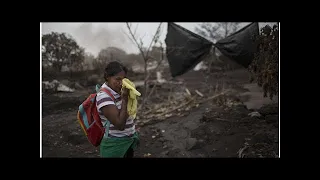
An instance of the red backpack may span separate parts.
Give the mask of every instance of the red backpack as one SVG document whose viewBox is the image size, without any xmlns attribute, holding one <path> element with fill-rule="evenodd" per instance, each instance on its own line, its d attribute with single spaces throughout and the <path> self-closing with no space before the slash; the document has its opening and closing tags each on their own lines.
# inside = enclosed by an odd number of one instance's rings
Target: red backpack
<svg viewBox="0 0 320 180">
<path fill-rule="evenodd" d="M 102 122 L 97 109 L 96 103 L 96 99 L 97 93 L 92 93 L 94 94 L 90 94 L 88 98 L 79 106 L 79 109 L 77 114 L 77 118 L 80 125 L 88 139 L 91 144 L 96 147 L 99 146 L 104 135 L 106 128 L 109 128 L 110 123 L 108 122 L 106 126 L 108 127 L 103 126 Z M 116 100 L 115 99 L 111 92 L 107 89 L 106 88 L 102 88 L 96 92 L 102 91 L 106 92 L 112 99 L 114 101 Z"/>
</svg>

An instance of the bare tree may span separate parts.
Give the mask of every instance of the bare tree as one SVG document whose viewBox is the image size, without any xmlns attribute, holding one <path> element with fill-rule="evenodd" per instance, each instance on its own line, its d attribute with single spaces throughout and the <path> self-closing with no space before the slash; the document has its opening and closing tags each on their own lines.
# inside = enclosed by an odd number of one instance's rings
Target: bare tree
<svg viewBox="0 0 320 180">
<path fill-rule="evenodd" d="M 220 40 L 234 33 L 238 30 L 239 30 L 240 24 L 239 22 L 219 22 L 217 23 L 202 23 L 197 26 L 199 27 L 195 27 L 195 31 L 202 36 L 210 40 L 215 43 Z M 227 61 L 219 61 L 219 58 L 216 57 L 215 48 L 213 48 L 213 52 L 211 54 L 210 58 L 207 59 L 205 63 L 209 66 L 208 71 L 209 74 L 211 71 L 211 66 L 217 65 L 218 66 L 222 66 L 223 69 L 229 69 L 235 65 L 229 65 L 233 62 Z"/>
<path fill-rule="evenodd" d="M 239 22 L 221 22 L 217 23 L 202 23 L 198 25 L 199 26 L 195 28 L 195 31 L 202 36 L 209 39 L 214 42 L 215 42 L 230 35 L 235 32 L 239 29 Z"/>
<path fill-rule="evenodd" d="M 157 61 L 157 65 L 155 69 L 153 70 L 156 71 L 157 71 L 161 64 L 165 58 L 164 57 L 164 51 L 163 51 L 164 49 L 161 42 L 160 41 L 160 45 L 159 49 L 160 49 L 159 59 L 156 59 L 153 57 L 150 58 L 153 59 Z M 151 90 L 148 95 L 146 95 L 141 104 L 138 108 L 139 109 L 141 109 L 145 103 L 146 101 L 151 95 L 154 92 L 156 85 L 153 85 L 152 89 Z M 148 74 L 145 79 L 147 79 L 148 80 L 150 76 L 152 73 L 153 72 L 149 73 Z M 146 87 L 146 84 L 145 85 Z"/>
<path fill-rule="evenodd" d="M 143 58 L 144 62 L 144 77 L 145 75 L 144 82 L 144 91 L 143 102 L 140 107 L 142 107 L 144 102 L 146 101 L 147 95 L 148 86 L 147 85 L 147 81 L 150 76 L 147 71 L 148 61 L 149 61 L 151 57 L 149 55 L 150 51 L 152 46 L 158 42 L 161 32 L 161 27 L 162 23 L 160 23 L 149 45 L 148 45 L 146 49 L 143 44 L 143 37 L 138 39 L 140 40 L 140 43 L 137 39 L 136 31 L 138 27 L 138 25 L 136 26 L 134 32 L 132 29 L 132 24 L 130 23 L 126 23 L 127 27 L 129 31 L 130 37 L 128 34 L 128 36 L 138 48 Z M 158 65 L 161 63 L 159 60 Z"/>
</svg>

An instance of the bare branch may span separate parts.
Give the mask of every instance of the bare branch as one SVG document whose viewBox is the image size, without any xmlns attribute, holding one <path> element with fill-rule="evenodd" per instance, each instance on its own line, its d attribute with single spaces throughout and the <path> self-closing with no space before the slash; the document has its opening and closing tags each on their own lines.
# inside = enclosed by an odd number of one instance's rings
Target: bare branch
<svg viewBox="0 0 320 180">
<path fill-rule="evenodd" d="M 162 23 L 163 22 L 161 22 L 158 27 L 155 34 L 154 35 L 151 41 L 147 50 L 147 56 L 148 56 L 150 49 L 154 41 L 157 41 L 158 35 L 159 37 L 160 30 Z"/>
<path fill-rule="evenodd" d="M 131 36 L 127 33 L 123 31 L 123 28 L 122 30 L 123 34 L 124 34 L 129 38 L 132 43 L 137 45 L 133 38 L 131 37 L 133 36 Z"/>
<path fill-rule="evenodd" d="M 144 33 L 144 34 L 141 38 L 140 36 L 140 40 L 143 40 L 146 35 L 146 33 Z"/>
<path fill-rule="evenodd" d="M 151 41 L 147 50 L 146 54 L 144 53 L 143 48 L 143 38 L 144 36 L 140 38 L 139 37 L 140 43 L 139 45 L 137 38 L 136 40 L 135 34 L 132 31 L 131 27 L 131 23 L 126 23 L 127 25 L 127 27 L 132 38 L 134 42 L 138 47 L 144 59 L 147 60 L 148 58 L 148 54 L 152 45 L 157 39 L 158 37 L 159 39 L 160 30 L 162 23 L 160 23 Z"/>
<path fill-rule="evenodd" d="M 134 35 L 136 35 L 137 30 L 138 26 L 138 23 L 134 31 Z"/>
<path fill-rule="evenodd" d="M 147 71 L 147 65 L 148 59 L 151 58 L 147 55 L 149 55 L 150 48 L 152 47 L 152 44 L 158 40 L 160 32 L 160 28 L 162 24 L 163 23 L 160 23 L 150 43 L 146 52 L 144 52 L 143 45 L 143 40 L 141 37 L 139 38 L 140 42 L 140 45 L 138 42 L 137 37 L 135 37 L 135 35 L 132 31 L 131 27 L 129 23 L 126 23 L 130 34 L 131 35 L 133 40 L 137 46 L 140 51 L 141 54 L 143 58 L 145 63 L 144 68 L 145 75 L 144 84 L 144 94 L 147 94 L 147 89 L 148 91 L 147 85 L 147 81 L 150 76 Z M 147 97 L 148 96 L 143 96 L 143 101 L 144 103 Z"/>
<path fill-rule="evenodd" d="M 145 56 L 142 48 L 138 42 L 136 38 L 131 29 L 131 25 L 128 23 L 126 23 L 128 29 L 130 34 L 133 39 L 133 40 L 137 46 L 140 51 L 140 52 L 144 59 L 147 58 Z"/>
</svg>

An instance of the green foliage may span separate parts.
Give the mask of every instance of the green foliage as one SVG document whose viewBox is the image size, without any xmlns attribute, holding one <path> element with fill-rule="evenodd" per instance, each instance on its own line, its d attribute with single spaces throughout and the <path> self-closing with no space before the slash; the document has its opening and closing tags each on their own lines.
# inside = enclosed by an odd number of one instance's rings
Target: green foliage
<svg viewBox="0 0 320 180">
<path fill-rule="evenodd" d="M 42 38 L 42 59 L 43 65 L 47 67 L 51 67 L 56 71 L 61 72 L 61 70 L 63 66 L 67 66 L 69 68 L 76 69 L 78 70 L 82 68 L 84 60 L 84 48 L 81 48 L 73 38 L 65 33 L 61 33 L 53 32 L 52 33 L 43 35 Z"/>
<path fill-rule="evenodd" d="M 259 86 L 263 88 L 264 92 L 264 97 L 269 97 L 271 99 L 278 94 L 279 88 L 279 30 L 277 25 L 275 25 L 271 28 L 268 24 L 262 28 L 260 33 L 256 40 L 258 44 L 258 52 L 256 53 L 253 61 L 248 70 L 253 73 L 252 81 L 256 80 Z"/>
</svg>

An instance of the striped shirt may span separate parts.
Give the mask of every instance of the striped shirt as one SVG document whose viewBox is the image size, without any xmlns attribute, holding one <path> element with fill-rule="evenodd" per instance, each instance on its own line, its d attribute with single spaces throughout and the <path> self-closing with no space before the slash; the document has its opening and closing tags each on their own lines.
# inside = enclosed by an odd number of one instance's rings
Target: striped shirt
<svg viewBox="0 0 320 180">
<path fill-rule="evenodd" d="M 97 93 L 96 102 L 97 108 L 103 125 L 107 125 L 106 124 L 108 120 L 103 114 L 101 110 L 102 107 L 109 105 L 116 105 L 119 110 L 121 109 L 122 99 L 121 101 L 121 96 L 104 83 L 101 88 L 105 88 L 109 90 L 112 95 L 113 95 L 115 99 L 115 103 L 112 99 L 106 92 L 101 91 Z M 135 132 L 135 128 L 134 119 L 131 117 L 129 117 L 126 122 L 125 129 L 122 131 L 116 129 L 112 123 L 110 123 L 109 132 L 109 137 L 119 137 L 132 136 Z"/>
</svg>

